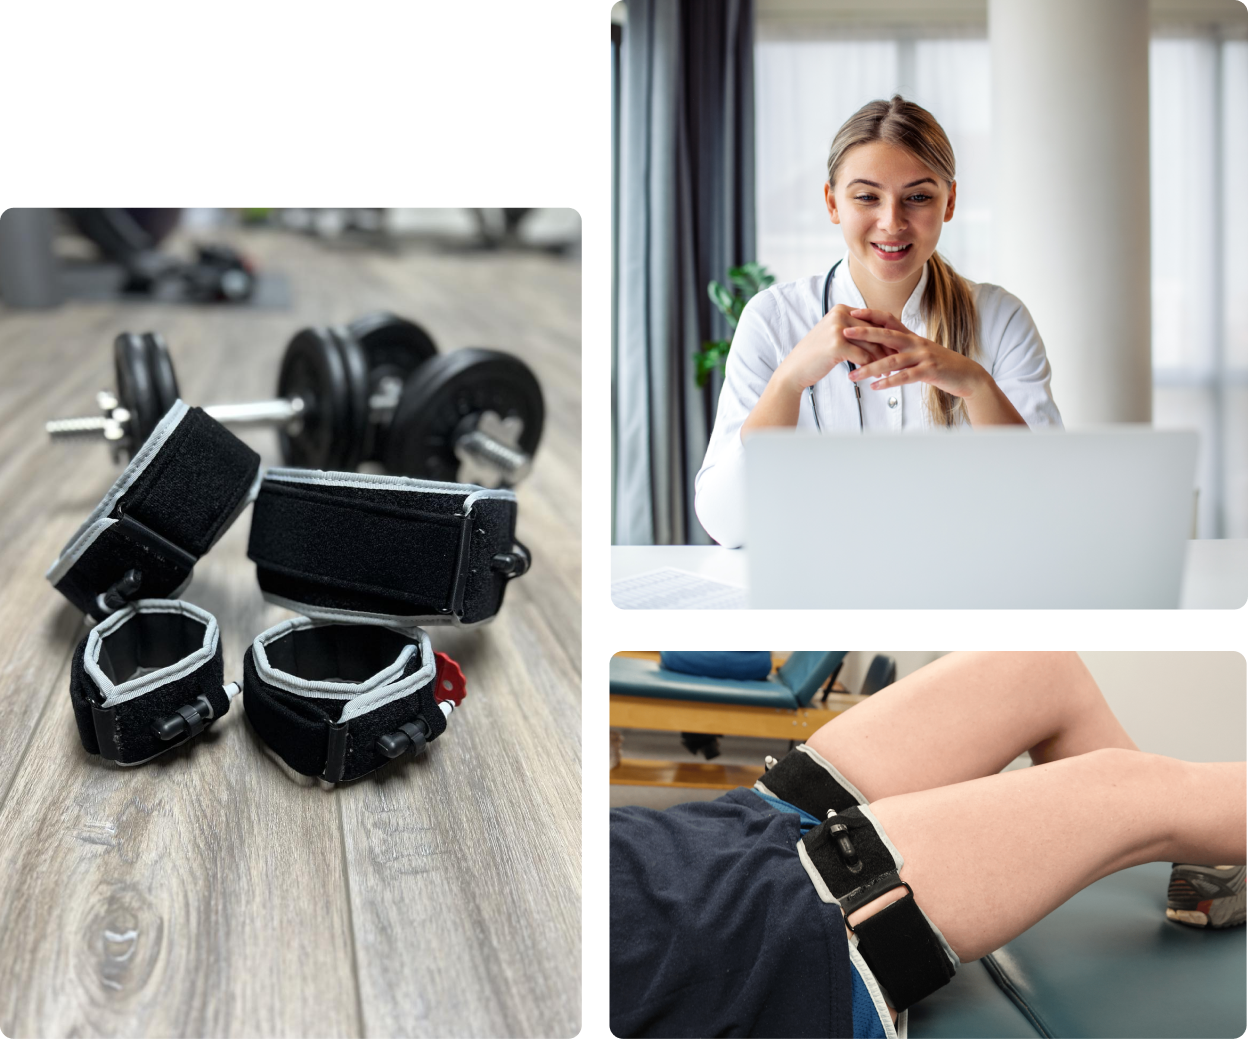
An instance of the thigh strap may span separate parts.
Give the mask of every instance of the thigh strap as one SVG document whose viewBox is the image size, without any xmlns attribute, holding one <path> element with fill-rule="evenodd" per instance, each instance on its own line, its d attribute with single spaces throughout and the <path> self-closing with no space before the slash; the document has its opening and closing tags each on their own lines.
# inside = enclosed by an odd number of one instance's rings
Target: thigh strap
<svg viewBox="0 0 1248 1039">
<path fill-rule="evenodd" d="M 72 603 L 98 621 L 135 599 L 174 598 L 189 584 L 194 564 L 218 539 L 255 494 L 260 456 L 199 408 L 190 408 L 180 400 L 168 411 L 99 504 L 66 545 L 45 576 Z"/>
<path fill-rule="evenodd" d="M 77 646 L 71 668 L 70 695 L 83 749 L 123 765 L 139 764 L 192 739 L 227 711 L 238 686 L 223 687 L 223 662 L 217 623 L 212 614 L 188 603 L 175 600 L 154 599 L 128 604 L 97 625 Z"/>
<path fill-rule="evenodd" d="M 829 810 L 841 811 L 858 804 L 866 803 L 866 799 L 834 766 L 806 744 L 801 744 L 778 762 L 771 758 L 767 759 L 767 772 L 754 784 L 758 790 L 795 806 L 817 818 L 824 818 Z"/>
<path fill-rule="evenodd" d="M 265 473 L 254 511 L 248 555 L 256 563 L 259 582 L 265 599 L 311 618 L 408 626 L 435 623 L 471 625 L 490 620 L 500 608 L 507 582 L 528 570 L 529 553 L 515 538 L 516 500 L 514 492 L 392 476 L 272 468 Z"/>
<path fill-rule="evenodd" d="M 804 835 L 799 845 L 799 857 L 823 899 L 839 903 L 846 922 L 855 936 L 858 950 L 874 974 L 894 1010 L 903 1010 L 949 982 L 959 964 L 958 958 L 916 902 L 911 888 L 898 876 L 903 860 L 867 806 L 854 806 L 839 812 L 827 812 L 827 820 Z M 849 923 L 850 914 L 889 891 L 904 887 L 908 893 L 853 927 Z"/>
<path fill-rule="evenodd" d="M 296 772 L 334 782 L 354 780 L 409 751 L 417 754 L 445 731 L 448 716 L 465 694 L 463 676 L 457 664 L 446 655 L 433 652 L 428 635 L 422 629 L 319 622 L 303 617 L 282 622 L 259 635 L 245 654 L 243 692 L 247 717 L 264 742 Z"/>
</svg>

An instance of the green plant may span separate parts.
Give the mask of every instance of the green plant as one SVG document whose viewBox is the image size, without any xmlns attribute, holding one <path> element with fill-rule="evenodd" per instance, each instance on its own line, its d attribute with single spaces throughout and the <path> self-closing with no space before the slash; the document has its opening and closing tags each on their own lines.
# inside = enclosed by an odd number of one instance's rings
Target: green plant
<svg viewBox="0 0 1248 1039">
<path fill-rule="evenodd" d="M 774 283 L 776 279 L 757 261 L 728 269 L 728 278 L 734 292 L 712 278 L 707 289 L 710 300 L 723 315 L 734 333 L 745 306 L 751 298 Z M 705 386 L 712 372 L 718 370 L 723 374 L 731 347 L 731 334 L 728 339 L 705 341 L 694 354 L 696 384 L 700 389 Z"/>
</svg>

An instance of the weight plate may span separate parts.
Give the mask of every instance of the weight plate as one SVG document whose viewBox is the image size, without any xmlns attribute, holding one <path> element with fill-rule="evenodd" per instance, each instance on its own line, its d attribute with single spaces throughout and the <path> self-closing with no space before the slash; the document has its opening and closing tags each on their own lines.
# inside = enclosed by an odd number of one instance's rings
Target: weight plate
<svg viewBox="0 0 1248 1039">
<path fill-rule="evenodd" d="M 385 380 L 394 380 L 401 388 L 415 369 L 438 354 L 434 341 L 422 327 L 411 321 L 388 312 L 375 312 L 356 319 L 347 328 L 363 349 L 369 374 L 369 397 L 383 392 Z M 363 457 L 371 460 L 382 461 L 385 449 L 385 437 L 391 415 L 387 412 L 371 423 Z"/>
<path fill-rule="evenodd" d="M 380 376 L 388 374 L 399 375 L 404 381 L 419 366 L 437 354 L 437 347 L 426 331 L 416 323 L 388 312 L 375 312 L 356 319 L 348 325 L 348 330 L 364 349 L 367 364 L 374 386 Z"/>
<path fill-rule="evenodd" d="M 152 333 L 145 336 L 145 350 L 158 404 L 162 418 L 174 404 L 180 395 L 171 358 L 164 340 L 159 334 Z"/>
<path fill-rule="evenodd" d="M 151 334 L 122 333 L 114 341 L 114 360 L 118 402 L 131 415 L 129 426 L 130 442 L 125 446 L 132 456 L 151 433 L 167 409 L 161 407 L 159 392 L 151 363 L 148 342 L 153 338 Z"/>
<path fill-rule="evenodd" d="M 345 471 L 355 471 L 363 457 L 368 438 L 370 414 L 369 401 L 370 391 L 369 372 L 364 350 L 347 329 L 338 327 L 329 329 L 343 363 L 343 367 L 347 378 L 350 419 L 349 424 L 344 430 L 339 462 L 340 468 Z"/>
<path fill-rule="evenodd" d="M 284 352 L 276 393 L 281 399 L 301 398 L 305 406 L 294 431 L 285 428 L 278 433 L 283 458 L 287 465 L 305 468 L 339 470 L 347 468 L 353 454 L 353 438 L 357 438 L 358 378 L 350 372 L 337 338 L 328 328 L 307 328 L 296 334 Z"/>
<path fill-rule="evenodd" d="M 532 456 L 540 441 L 544 419 L 542 392 L 532 371 L 519 358 L 506 353 L 482 348 L 467 348 L 434 357 L 410 377 L 405 387 L 386 441 L 385 466 L 391 473 L 456 482 L 459 466 L 455 451 L 455 436 L 472 425 L 471 418 L 493 410 L 501 419 L 516 418 L 523 426 L 518 446 Z"/>
</svg>

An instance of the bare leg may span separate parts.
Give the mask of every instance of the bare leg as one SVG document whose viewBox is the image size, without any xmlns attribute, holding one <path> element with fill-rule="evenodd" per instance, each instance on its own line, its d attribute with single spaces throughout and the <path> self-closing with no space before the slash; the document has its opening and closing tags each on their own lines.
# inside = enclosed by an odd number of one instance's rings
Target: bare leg
<svg viewBox="0 0 1248 1039">
<path fill-rule="evenodd" d="M 916 899 L 964 962 L 981 957 L 1011 940 L 1088 884 L 1114 871 L 1149 861 L 1245 863 L 1245 763 L 1196 764 L 1136 751 L 1103 749 L 1026 769 L 873 801 L 870 807 L 905 860 L 900 876 L 912 885 Z M 863 907 L 850 920 L 855 924 L 904 893 L 900 888 Z"/>
<path fill-rule="evenodd" d="M 1037 765 L 1103 748 L 1138 750 L 1107 705 L 1089 671 L 1075 653 L 960 653 L 943 657 L 892 685 L 820 728 L 807 743 L 835 766 L 870 800 L 954 784 L 996 773 L 1026 750 Z"/>
</svg>

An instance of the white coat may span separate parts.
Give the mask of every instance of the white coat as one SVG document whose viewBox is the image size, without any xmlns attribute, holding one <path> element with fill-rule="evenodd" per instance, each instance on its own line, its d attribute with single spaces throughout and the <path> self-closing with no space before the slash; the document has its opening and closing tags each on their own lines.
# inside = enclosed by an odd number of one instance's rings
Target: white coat
<svg viewBox="0 0 1248 1039">
<path fill-rule="evenodd" d="M 823 316 L 822 297 L 825 273 L 765 290 L 747 304 L 734 335 L 712 436 L 695 482 L 695 510 L 705 530 L 721 544 L 736 547 L 744 542 L 744 518 L 741 500 L 744 484 L 744 458 L 740 431 L 777 367 Z M 976 357 L 1030 427 L 1061 426 L 1061 418 L 1050 391 L 1050 369 L 1041 339 L 1027 308 L 1015 297 L 997 285 L 970 282 L 980 324 L 980 354 Z M 914 383 L 874 392 L 865 381 L 861 386 L 864 431 L 923 431 L 931 427 L 926 405 L 927 383 Z M 860 415 L 846 364 L 842 361 L 814 386 L 817 426 L 809 392 L 803 393 L 797 423 L 798 430 L 858 431 Z M 865 307 L 865 302 L 849 273 L 848 264 L 841 264 L 833 277 L 828 306 Z M 928 275 L 927 265 L 899 318 L 910 331 L 926 337 L 926 325 L 919 310 Z"/>
</svg>

